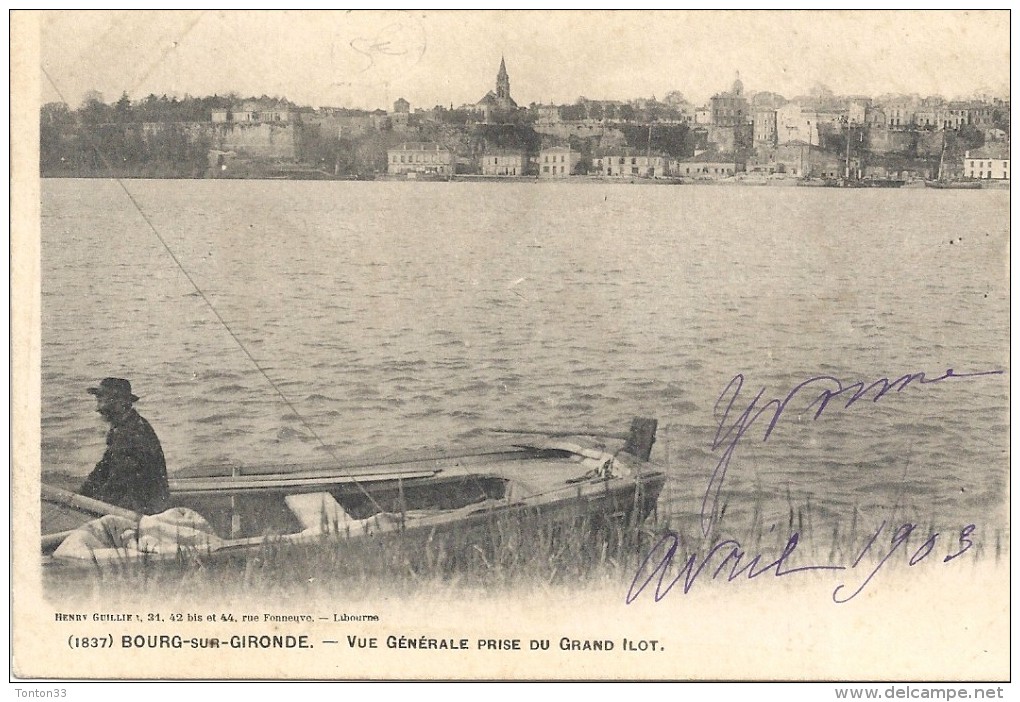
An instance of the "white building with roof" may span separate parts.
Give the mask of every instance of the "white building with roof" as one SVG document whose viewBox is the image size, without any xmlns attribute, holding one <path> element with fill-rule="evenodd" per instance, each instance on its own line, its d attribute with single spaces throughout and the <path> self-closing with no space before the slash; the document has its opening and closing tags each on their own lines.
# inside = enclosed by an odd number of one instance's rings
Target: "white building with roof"
<svg viewBox="0 0 1020 702">
<path fill-rule="evenodd" d="M 566 178 L 572 174 L 580 158 L 580 153 L 567 147 L 556 146 L 541 150 L 538 159 L 538 173 L 540 178 Z"/>
<path fill-rule="evenodd" d="M 965 152 L 964 161 L 964 177 L 982 180 L 1010 180 L 1010 161 L 1008 148 L 1001 148 L 987 145 L 979 149 Z"/>
<path fill-rule="evenodd" d="M 434 142 L 407 142 L 388 150 L 387 167 L 387 173 L 391 175 L 417 174 L 424 175 L 453 175 L 455 171 L 456 157 L 452 150 Z"/>
</svg>

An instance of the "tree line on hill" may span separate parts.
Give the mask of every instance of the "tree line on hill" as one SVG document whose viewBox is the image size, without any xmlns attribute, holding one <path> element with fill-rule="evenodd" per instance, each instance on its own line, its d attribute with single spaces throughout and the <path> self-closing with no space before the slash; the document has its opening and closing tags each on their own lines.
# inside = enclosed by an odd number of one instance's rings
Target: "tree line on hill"
<svg viewBox="0 0 1020 702">
<path fill-rule="evenodd" d="M 179 98 L 151 94 L 139 101 L 131 101 L 126 93 L 112 104 L 105 104 L 97 93 L 89 93 L 79 108 L 72 109 L 62 102 L 44 104 L 40 111 L 40 172 L 45 176 L 201 177 L 208 167 L 207 156 L 212 143 L 206 131 L 189 128 L 194 124 L 211 122 L 212 110 L 228 108 L 243 100 L 235 95 Z M 251 99 L 267 105 L 291 106 L 285 99 L 264 97 Z"/>
<path fill-rule="evenodd" d="M 71 176 L 120 175 L 159 177 L 197 177 L 205 171 L 209 144 L 208 138 L 187 129 L 185 123 L 211 120 L 211 110 L 230 105 L 231 97 L 186 98 L 182 99 L 152 96 L 133 103 L 126 94 L 113 104 L 106 104 L 96 95 L 87 96 L 80 108 L 73 110 L 63 103 L 48 103 L 40 109 L 40 170 L 43 175 Z"/>
</svg>

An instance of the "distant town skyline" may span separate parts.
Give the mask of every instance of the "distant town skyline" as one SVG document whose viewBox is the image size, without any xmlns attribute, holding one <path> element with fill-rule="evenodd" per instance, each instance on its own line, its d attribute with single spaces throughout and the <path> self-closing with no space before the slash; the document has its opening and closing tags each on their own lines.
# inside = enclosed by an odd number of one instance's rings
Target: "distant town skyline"
<svg viewBox="0 0 1020 702">
<path fill-rule="evenodd" d="M 60 11 L 43 13 L 41 40 L 41 99 L 78 105 L 89 90 L 99 91 L 109 103 L 125 92 L 135 101 L 150 93 L 182 96 L 224 94 L 280 96 L 305 105 L 388 109 L 397 98 L 405 98 L 414 107 L 475 103 L 491 88 L 501 57 L 505 57 L 514 99 L 521 105 L 573 103 L 578 97 L 624 100 L 679 91 L 696 104 L 729 87 L 738 73 L 748 91 L 774 91 L 789 97 L 806 94 L 819 83 L 840 94 L 912 93 L 964 97 L 977 93 L 1009 95 L 1009 11 L 946 12 L 888 11 L 654 11 L 410 11 L 206 11 Z"/>
</svg>

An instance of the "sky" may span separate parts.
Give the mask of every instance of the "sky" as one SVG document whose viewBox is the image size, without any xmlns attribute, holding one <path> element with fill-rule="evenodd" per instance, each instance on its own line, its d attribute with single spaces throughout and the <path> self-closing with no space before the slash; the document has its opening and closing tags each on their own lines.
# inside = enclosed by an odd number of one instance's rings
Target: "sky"
<svg viewBox="0 0 1020 702">
<path fill-rule="evenodd" d="M 770 90 L 791 97 L 808 93 L 818 83 L 840 94 L 912 93 L 962 98 L 977 93 L 1009 95 L 1009 12 L 849 11 L 449 11 L 411 10 L 405 11 L 58 11 L 44 14 L 41 27 L 42 100 L 78 105 L 87 91 L 98 90 L 109 103 L 125 92 L 134 100 L 151 93 L 196 96 L 231 93 L 286 97 L 302 105 L 385 109 L 402 96 L 415 107 L 475 103 L 494 87 L 500 59 L 505 56 L 513 98 L 519 103 L 572 103 L 580 96 L 601 100 L 658 96 L 677 89 L 696 104 L 729 87 L 738 73 L 748 91 Z"/>
</svg>

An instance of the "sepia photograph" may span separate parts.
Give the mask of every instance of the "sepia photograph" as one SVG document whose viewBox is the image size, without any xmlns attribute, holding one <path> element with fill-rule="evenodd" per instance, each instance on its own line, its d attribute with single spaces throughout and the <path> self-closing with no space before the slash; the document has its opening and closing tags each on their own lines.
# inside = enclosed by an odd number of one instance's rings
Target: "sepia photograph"
<svg viewBox="0 0 1020 702">
<path fill-rule="evenodd" d="M 12 12 L 12 680 L 592 680 L 829 683 L 812 698 L 887 697 L 999 697 L 1010 678 L 1010 11 L 270 11 L 68 11 Z"/>
</svg>

